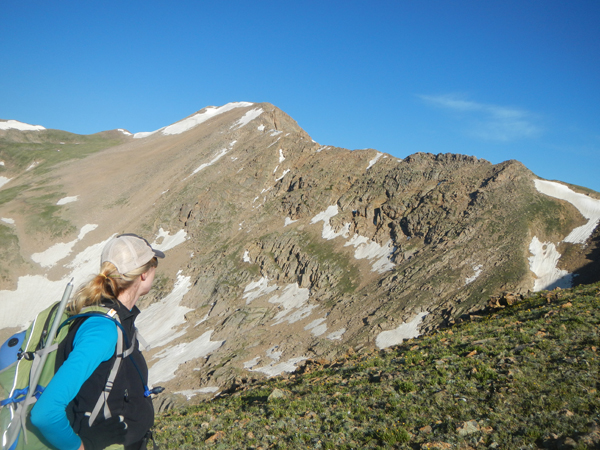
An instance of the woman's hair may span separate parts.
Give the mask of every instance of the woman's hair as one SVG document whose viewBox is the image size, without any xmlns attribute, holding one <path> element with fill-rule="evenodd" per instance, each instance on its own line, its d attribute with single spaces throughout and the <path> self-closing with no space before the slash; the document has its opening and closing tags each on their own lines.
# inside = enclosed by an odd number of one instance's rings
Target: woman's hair
<svg viewBox="0 0 600 450">
<path fill-rule="evenodd" d="M 158 262 L 155 256 L 146 264 L 125 274 L 120 274 L 116 268 L 112 263 L 107 261 L 102 264 L 100 273 L 77 291 L 74 297 L 67 306 L 67 311 L 71 314 L 78 314 L 84 307 L 98 305 L 100 304 L 102 298 L 117 299 L 120 294 L 132 285 L 139 276 L 147 272 L 153 267 L 157 267 Z"/>
</svg>

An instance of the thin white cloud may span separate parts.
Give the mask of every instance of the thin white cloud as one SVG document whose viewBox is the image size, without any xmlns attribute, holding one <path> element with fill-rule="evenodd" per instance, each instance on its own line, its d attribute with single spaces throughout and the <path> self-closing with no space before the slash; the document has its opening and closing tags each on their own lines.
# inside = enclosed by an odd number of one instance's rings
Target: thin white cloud
<svg viewBox="0 0 600 450">
<path fill-rule="evenodd" d="M 488 140 L 504 142 L 539 136 L 543 130 L 535 122 L 535 116 L 530 112 L 516 108 L 475 102 L 455 94 L 446 94 L 437 96 L 419 95 L 421 99 L 431 105 L 461 114 L 459 120 L 466 121 L 468 125 L 467 133 L 473 137 Z"/>
</svg>

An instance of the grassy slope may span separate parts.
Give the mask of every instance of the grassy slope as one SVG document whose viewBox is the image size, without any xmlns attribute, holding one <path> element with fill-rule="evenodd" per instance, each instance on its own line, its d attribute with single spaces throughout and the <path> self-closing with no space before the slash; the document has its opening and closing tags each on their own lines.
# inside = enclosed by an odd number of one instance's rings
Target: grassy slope
<svg viewBox="0 0 600 450">
<path fill-rule="evenodd" d="M 479 320 L 461 324 L 383 351 L 366 351 L 332 363 L 310 361 L 302 374 L 256 382 L 227 396 L 186 409 L 173 410 L 156 417 L 155 436 L 161 448 L 341 448 L 600 448 L 598 428 L 600 408 L 598 393 L 598 361 L 600 310 L 600 283 L 559 291 L 538 293 L 516 305 L 493 311 Z M 275 399 L 271 394 L 282 391 L 284 398 Z"/>
<path fill-rule="evenodd" d="M 13 176 L 20 173 L 12 183 L 13 185 L 0 191 L 0 205 L 6 204 L 20 198 L 25 202 L 19 206 L 27 217 L 27 233 L 48 233 L 54 239 L 75 231 L 74 226 L 60 216 L 60 207 L 55 204 L 65 193 L 60 191 L 60 186 L 48 186 L 52 181 L 51 168 L 68 160 L 83 158 L 91 154 L 119 144 L 125 140 L 125 136 L 119 133 L 109 132 L 87 135 L 78 135 L 58 130 L 46 130 L 17 136 L 25 141 L 18 142 L 8 137 L 0 138 L 0 160 L 4 161 L 7 166 L 0 166 L 0 176 L 7 173 L 9 166 Z M 27 141 L 27 137 L 36 141 Z"/>
<path fill-rule="evenodd" d="M 77 158 L 82 158 L 97 151 L 119 144 L 125 140 L 124 136 L 115 135 L 108 133 L 101 133 L 90 135 L 79 135 L 57 130 L 45 130 L 34 135 L 37 141 L 33 142 L 16 142 L 8 138 L 0 138 L 0 159 L 12 167 L 14 171 L 25 169 L 33 163 L 37 161 L 36 171 L 38 176 L 42 173 L 47 172 L 49 168 L 61 162 Z M 6 170 L 0 166 L 0 173 Z"/>
</svg>

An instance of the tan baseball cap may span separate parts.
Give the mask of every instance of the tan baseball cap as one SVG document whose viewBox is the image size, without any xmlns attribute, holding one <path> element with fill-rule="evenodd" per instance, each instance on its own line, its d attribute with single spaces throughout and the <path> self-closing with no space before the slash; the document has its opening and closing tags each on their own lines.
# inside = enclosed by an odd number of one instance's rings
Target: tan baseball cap
<svg viewBox="0 0 600 450">
<path fill-rule="evenodd" d="M 163 252 L 152 248 L 148 241 L 138 235 L 132 234 L 121 234 L 110 240 L 105 246 L 102 252 L 101 259 L 101 264 L 108 261 L 115 265 L 120 274 L 126 274 L 146 264 L 154 257 L 163 258 L 165 256 Z"/>
</svg>

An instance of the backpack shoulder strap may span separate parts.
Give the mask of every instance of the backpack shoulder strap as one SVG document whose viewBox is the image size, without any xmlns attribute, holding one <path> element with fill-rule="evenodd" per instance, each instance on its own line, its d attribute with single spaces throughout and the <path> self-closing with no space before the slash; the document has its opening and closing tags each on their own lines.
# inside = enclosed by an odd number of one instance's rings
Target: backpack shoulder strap
<svg viewBox="0 0 600 450">
<path fill-rule="evenodd" d="M 117 332 L 116 357 L 104 387 L 92 411 L 88 413 L 89 417 L 88 422 L 91 427 L 102 410 L 105 420 L 112 416 L 108 403 L 108 399 L 118 373 L 122 360 L 127 357 L 133 352 L 136 342 L 136 334 L 134 334 L 132 342 L 128 342 L 127 336 L 121 324 L 117 312 L 113 309 L 101 306 L 95 306 L 93 307 L 85 308 L 82 312 L 72 318 L 81 317 L 91 317 L 96 316 L 105 317 L 113 321 L 117 326 Z"/>
<path fill-rule="evenodd" d="M 110 372 L 103 390 L 100 395 L 93 409 L 89 415 L 88 423 L 90 427 L 94 424 L 93 423 L 99 414 L 101 409 L 103 409 L 104 418 L 107 419 L 112 416 L 108 403 L 108 397 L 112 389 L 122 361 L 125 356 L 123 351 L 124 345 L 124 333 L 120 327 L 118 330 L 118 336 L 116 348 L 116 358 Z M 127 356 L 133 351 L 133 344 L 129 352 Z"/>
</svg>

